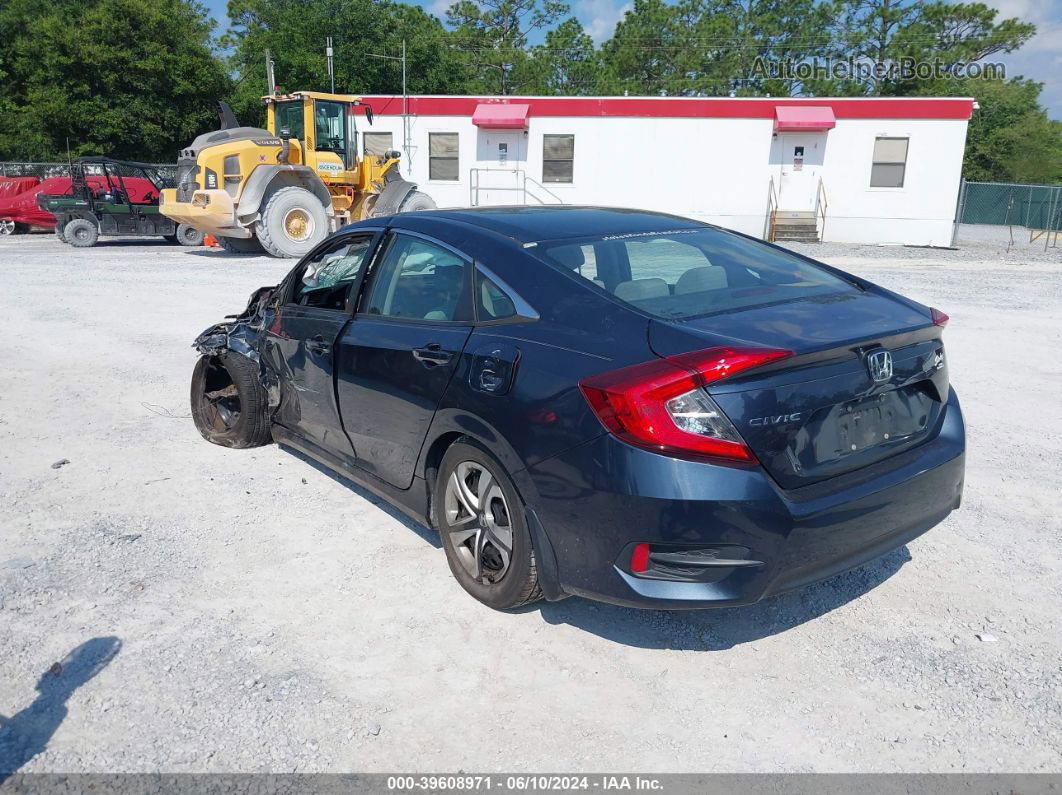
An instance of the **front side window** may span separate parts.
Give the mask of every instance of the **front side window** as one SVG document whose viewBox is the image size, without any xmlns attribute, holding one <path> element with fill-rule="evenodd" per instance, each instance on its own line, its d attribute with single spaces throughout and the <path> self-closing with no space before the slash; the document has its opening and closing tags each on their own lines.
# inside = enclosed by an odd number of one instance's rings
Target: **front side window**
<svg viewBox="0 0 1062 795">
<path fill-rule="evenodd" d="M 344 310 L 350 292 L 356 284 L 365 266 L 365 260 L 371 246 L 372 237 L 362 237 L 354 239 L 348 239 L 328 248 L 306 262 L 294 289 L 293 303 L 305 306 L 339 310 Z"/>
<path fill-rule="evenodd" d="M 396 233 L 392 238 L 382 262 L 374 271 L 372 291 L 365 311 L 370 315 L 442 322 L 470 322 L 473 317 L 469 286 L 469 266 L 464 259 L 446 249 L 421 239 Z"/>
<path fill-rule="evenodd" d="M 277 103 L 275 112 L 276 120 L 276 131 L 279 136 L 284 129 L 289 131 L 292 137 L 300 141 L 304 140 L 304 132 L 303 105 L 302 101 L 288 101 Z"/>
<path fill-rule="evenodd" d="M 438 180 L 455 181 L 459 179 L 459 152 L 458 143 L 459 139 L 457 133 L 429 133 L 429 179 Z"/>
<path fill-rule="evenodd" d="M 574 134 L 545 134 L 543 138 L 543 182 L 562 183 L 572 183 L 574 170 Z"/>
<path fill-rule="evenodd" d="M 881 187 L 900 188 L 904 185 L 906 162 L 908 150 L 909 138 L 880 137 L 875 140 L 871 174 L 870 187 Z"/>
<path fill-rule="evenodd" d="M 776 303 L 856 292 L 856 286 L 815 265 L 777 248 L 718 229 L 702 228 L 651 233 L 639 233 L 541 243 L 532 250 L 557 269 L 576 274 L 612 294 L 616 298 L 659 318 L 679 319 Z"/>
</svg>

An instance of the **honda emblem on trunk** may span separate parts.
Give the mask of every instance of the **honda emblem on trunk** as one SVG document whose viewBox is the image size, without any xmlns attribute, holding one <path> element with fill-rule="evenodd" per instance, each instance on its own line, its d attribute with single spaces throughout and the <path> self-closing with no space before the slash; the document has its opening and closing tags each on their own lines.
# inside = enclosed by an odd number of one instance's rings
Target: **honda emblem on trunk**
<svg viewBox="0 0 1062 795">
<path fill-rule="evenodd" d="M 869 354 L 866 358 L 866 362 L 869 374 L 872 379 L 875 383 L 881 383 L 890 380 L 893 375 L 893 362 L 891 353 L 887 350 L 880 350 Z"/>
</svg>

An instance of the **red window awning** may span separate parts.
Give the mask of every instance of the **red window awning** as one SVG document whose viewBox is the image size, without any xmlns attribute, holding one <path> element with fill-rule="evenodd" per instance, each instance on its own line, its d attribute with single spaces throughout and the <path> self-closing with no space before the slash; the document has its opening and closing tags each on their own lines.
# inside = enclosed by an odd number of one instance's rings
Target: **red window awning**
<svg viewBox="0 0 1062 795">
<path fill-rule="evenodd" d="M 530 106 L 526 104 L 488 103 L 480 103 L 476 107 L 472 117 L 473 124 L 480 127 L 491 128 L 522 129 L 527 127 L 527 118 Z"/>
<path fill-rule="evenodd" d="M 831 106 L 802 106 L 776 106 L 775 130 L 781 132 L 805 132 L 829 130 L 836 126 L 835 117 Z"/>
</svg>

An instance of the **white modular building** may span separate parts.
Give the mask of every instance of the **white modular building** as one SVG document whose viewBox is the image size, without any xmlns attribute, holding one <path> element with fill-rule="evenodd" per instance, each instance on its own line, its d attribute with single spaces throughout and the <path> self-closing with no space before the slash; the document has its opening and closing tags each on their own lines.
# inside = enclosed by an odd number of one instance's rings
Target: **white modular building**
<svg viewBox="0 0 1062 795">
<path fill-rule="evenodd" d="M 944 246 L 951 243 L 967 126 L 976 103 L 971 98 L 783 98 L 365 96 L 376 118 L 370 127 L 359 117 L 362 151 L 379 153 L 391 148 L 403 152 L 403 173 L 443 207 L 519 204 L 572 204 L 629 207 L 667 212 L 698 219 L 767 239 L 792 239 Z"/>
</svg>

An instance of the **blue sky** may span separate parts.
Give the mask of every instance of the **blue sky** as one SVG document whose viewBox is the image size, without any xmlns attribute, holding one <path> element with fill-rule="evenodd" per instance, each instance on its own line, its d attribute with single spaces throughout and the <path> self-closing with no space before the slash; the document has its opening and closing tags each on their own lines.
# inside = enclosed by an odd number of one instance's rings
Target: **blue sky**
<svg viewBox="0 0 1062 795">
<path fill-rule="evenodd" d="M 1045 83 L 1042 101 L 1054 119 L 1062 119 L 1062 0 L 983 0 L 1000 11 L 1000 18 L 1016 17 L 1037 24 L 1038 35 L 1015 54 L 990 59 L 1002 61 L 1006 65 L 1009 76 L 1021 75 Z M 600 42 L 609 37 L 617 22 L 631 3 L 627 0 L 569 0 L 575 15 L 595 41 Z M 228 0 L 205 0 L 205 4 L 223 28 L 227 25 L 226 6 Z M 418 4 L 441 17 L 452 0 L 424 0 Z"/>
</svg>

